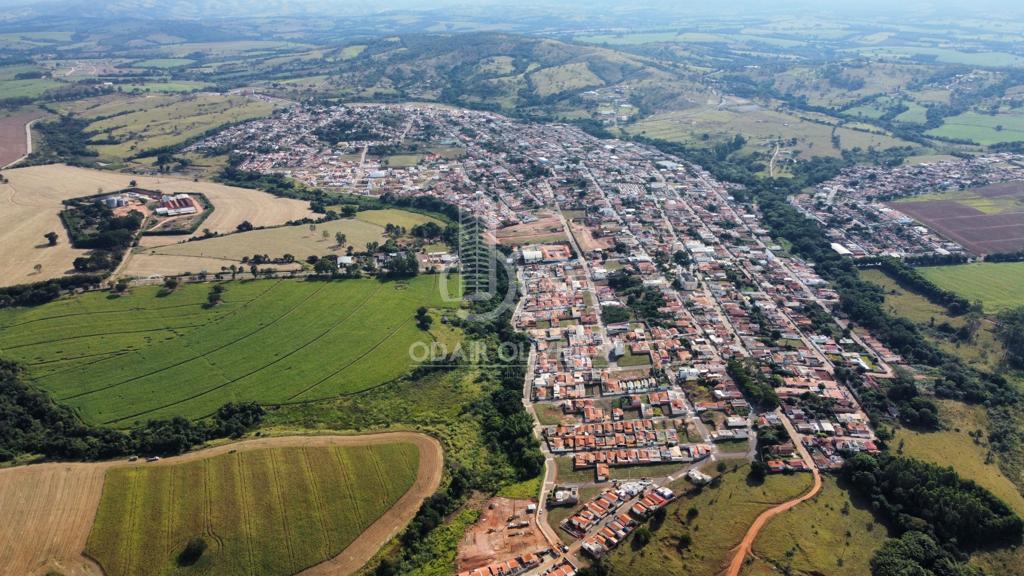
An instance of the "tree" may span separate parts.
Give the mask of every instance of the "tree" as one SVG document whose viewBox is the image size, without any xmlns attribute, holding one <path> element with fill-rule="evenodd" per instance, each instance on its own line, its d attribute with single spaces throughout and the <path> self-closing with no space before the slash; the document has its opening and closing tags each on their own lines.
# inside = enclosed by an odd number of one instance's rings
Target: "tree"
<svg viewBox="0 0 1024 576">
<path fill-rule="evenodd" d="M 33 267 L 35 274 L 40 274 L 42 271 L 43 267 L 42 265 L 37 263 Z"/>
<path fill-rule="evenodd" d="M 47 241 L 49 246 L 54 246 L 57 244 L 59 237 L 57 233 L 52 230 L 44 235 Z"/>
<path fill-rule="evenodd" d="M 646 526 L 641 526 L 634 531 L 632 543 L 632 547 L 635 551 L 643 548 L 651 541 L 651 530 Z"/>
<path fill-rule="evenodd" d="M 236 226 L 236 230 L 240 232 L 250 231 L 254 229 L 254 226 L 247 220 L 244 221 Z"/>
<path fill-rule="evenodd" d="M 203 537 L 195 537 L 190 539 L 178 557 L 177 562 L 179 566 L 189 566 L 193 565 L 199 560 L 206 550 L 208 545 Z"/>
<path fill-rule="evenodd" d="M 128 283 L 122 280 L 117 282 L 114 286 L 114 291 L 119 294 L 123 294 L 128 288 Z"/>
<path fill-rule="evenodd" d="M 338 232 L 335 235 L 336 242 L 339 247 L 347 243 L 347 237 L 344 233 Z"/>
</svg>

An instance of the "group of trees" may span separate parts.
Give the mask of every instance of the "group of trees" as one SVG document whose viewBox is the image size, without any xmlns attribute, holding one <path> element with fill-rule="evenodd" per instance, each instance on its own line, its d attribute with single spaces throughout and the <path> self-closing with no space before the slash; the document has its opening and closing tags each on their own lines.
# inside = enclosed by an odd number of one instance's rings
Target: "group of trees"
<svg viewBox="0 0 1024 576">
<path fill-rule="evenodd" d="M 209 419 L 194 422 L 183 418 L 149 421 L 137 426 L 127 433 L 109 428 L 91 426 L 82 422 L 70 408 L 57 404 L 43 392 L 26 385 L 22 368 L 13 362 L 0 361 L 0 461 L 8 460 L 22 454 L 33 453 L 57 460 L 91 460 L 112 458 L 135 454 L 173 455 L 182 453 L 210 439 L 231 436 L 236 437 L 260 423 L 264 410 L 256 403 L 234 403 L 223 406 Z"/>
<path fill-rule="evenodd" d="M 1003 345 L 1008 363 L 1019 369 L 1024 369 L 1024 306 L 1001 311 L 997 316 L 997 321 L 995 333 Z"/>
<path fill-rule="evenodd" d="M 762 410 L 773 410 L 779 406 L 779 399 L 772 383 L 759 372 L 747 365 L 744 361 L 737 359 L 731 359 L 727 366 L 727 371 L 744 395 Z"/>
<path fill-rule="evenodd" d="M 98 286 L 104 278 L 99 275 L 77 274 L 29 284 L 24 284 L 8 287 L 0 288 L 0 309 L 19 306 L 37 306 L 55 300 L 67 291 L 80 288 L 84 289 Z"/>
<path fill-rule="evenodd" d="M 625 269 L 620 269 L 611 273 L 608 278 L 608 284 L 620 295 L 626 297 L 627 304 L 633 311 L 636 317 L 656 324 L 667 315 L 660 310 L 665 306 L 664 296 L 658 288 L 644 285 L 641 276 L 632 274 Z"/>
<path fill-rule="evenodd" d="M 873 510 L 884 518 L 898 533 L 919 532 L 927 535 L 939 544 L 956 553 L 967 552 L 983 547 L 1020 544 L 1024 535 L 1024 521 L 1003 502 L 985 489 L 971 481 L 962 479 L 950 468 L 943 468 L 913 459 L 883 454 L 875 456 L 862 453 L 848 459 L 842 470 L 842 475 L 852 488 L 870 501 Z"/>
</svg>

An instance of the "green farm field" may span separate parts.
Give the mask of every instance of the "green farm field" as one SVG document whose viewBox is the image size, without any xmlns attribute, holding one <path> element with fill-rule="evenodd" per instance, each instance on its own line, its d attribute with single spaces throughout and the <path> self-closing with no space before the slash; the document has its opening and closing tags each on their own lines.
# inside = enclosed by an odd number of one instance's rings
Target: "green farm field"
<svg viewBox="0 0 1024 576">
<path fill-rule="evenodd" d="M 381 282 L 369 279 L 328 282 L 272 280 L 225 283 L 224 302 L 210 309 L 202 306 L 212 285 L 198 284 L 182 285 L 170 295 L 159 297 L 156 287 L 137 287 L 118 299 L 101 293 L 86 294 L 34 308 L 5 311 L 0 316 L 0 356 L 26 364 L 33 383 L 76 410 L 87 422 L 126 426 L 137 420 L 174 416 L 203 417 L 228 401 L 251 400 L 267 404 L 296 403 L 364 391 L 401 376 L 413 365 L 407 350 L 415 342 L 430 343 L 435 335 L 417 329 L 413 316 L 419 305 L 434 309 L 450 306 L 439 295 L 439 277 L 430 275 L 403 282 Z M 437 322 L 441 339 L 452 339 Z"/>
<path fill-rule="evenodd" d="M 1000 143 L 1020 141 L 1024 138 L 1024 113 L 1017 111 L 992 115 L 969 111 L 957 116 L 946 118 L 941 126 L 928 131 L 927 135 L 964 140 L 969 140 L 981 145 L 991 145 Z"/>
<path fill-rule="evenodd" d="M 177 558 L 190 538 L 203 537 L 209 547 L 196 564 L 188 568 L 187 573 L 290 575 L 339 554 L 404 495 L 416 480 L 420 454 L 414 444 L 396 443 L 364 446 L 312 446 L 250 450 L 168 465 L 115 468 L 107 472 L 102 495 L 86 550 L 110 576 L 180 574 Z"/>
<path fill-rule="evenodd" d="M 981 300 L 986 312 L 997 312 L 1003 309 L 1020 306 L 1024 306 L 1024 263 L 988 263 L 982 262 L 955 266 L 923 267 L 918 269 L 925 277 L 941 287 L 957 293 L 972 301 Z"/>
</svg>

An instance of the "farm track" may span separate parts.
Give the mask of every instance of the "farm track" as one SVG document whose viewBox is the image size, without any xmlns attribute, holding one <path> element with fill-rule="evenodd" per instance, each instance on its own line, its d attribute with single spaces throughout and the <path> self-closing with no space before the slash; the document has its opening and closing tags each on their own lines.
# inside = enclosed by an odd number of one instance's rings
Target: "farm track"
<svg viewBox="0 0 1024 576">
<path fill-rule="evenodd" d="M 308 342 L 286 354 L 264 365 L 258 367 L 240 376 L 230 379 L 225 376 L 228 381 L 180 400 L 151 409 L 106 422 L 108 424 L 139 417 L 154 412 L 191 401 L 223 388 L 259 372 L 299 352 L 336 329 L 366 304 L 369 300 L 379 292 L 380 287 L 358 305 L 352 312 L 323 332 Z M 202 357 L 208 356 L 204 354 Z"/>
<path fill-rule="evenodd" d="M 0 526 L 0 574 L 43 576 L 48 570 L 59 570 L 67 576 L 102 576 L 99 564 L 82 554 L 98 508 L 105 472 L 114 468 L 137 466 L 157 467 L 200 460 L 228 453 L 279 447 L 325 447 L 412 443 L 419 449 L 419 466 L 413 486 L 389 509 L 337 556 L 301 572 L 302 576 L 347 576 L 356 572 L 412 519 L 423 500 L 438 489 L 443 471 L 443 454 L 439 442 L 430 436 L 414 432 L 387 432 L 378 434 L 351 436 L 294 436 L 266 437 L 221 445 L 150 463 L 115 461 L 96 463 L 52 463 L 24 466 L 0 470 L 0 505 L 5 511 L 5 521 Z"/>
</svg>

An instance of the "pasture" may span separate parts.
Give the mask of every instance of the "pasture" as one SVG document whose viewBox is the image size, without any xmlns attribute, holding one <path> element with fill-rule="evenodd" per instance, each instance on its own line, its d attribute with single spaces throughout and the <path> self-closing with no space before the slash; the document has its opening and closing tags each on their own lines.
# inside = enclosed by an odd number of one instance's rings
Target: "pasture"
<svg viewBox="0 0 1024 576">
<path fill-rule="evenodd" d="M 418 449 L 410 443 L 357 447 L 315 447 L 250 450 L 167 466 L 137 466 L 114 469 L 107 473 L 103 494 L 86 550 L 110 576 L 158 575 L 174 571 L 177 556 L 191 537 L 204 537 L 210 547 L 191 570 L 217 574 L 293 574 L 336 555 L 395 503 L 412 485 L 418 469 Z"/>
<path fill-rule="evenodd" d="M 86 252 L 71 247 L 59 216 L 63 200 L 96 194 L 98 190 L 111 192 L 126 188 L 134 178 L 140 187 L 169 193 L 184 192 L 201 192 L 214 204 L 214 211 L 200 227 L 223 233 L 234 231 L 240 222 L 247 220 L 256 226 L 270 226 L 301 218 L 314 216 L 306 202 L 276 197 L 261 191 L 168 177 L 144 177 L 54 164 L 3 171 L 9 182 L 0 186 L 3 208 L 0 212 L 0 243 L 4 248 L 5 258 L 0 259 L 0 285 L 7 286 L 58 277 L 71 271 L 73 260 Z M 58 232 L 59 238 L 57 246 L 47 246 L 43 235 L 50 231 Z M 143 243 L 172 243 L 173 236 L 144 237 Z M 37 272 L 34 268 L 37 264 L 43 267 Z"/>
<path fill-rule="evenodd" d="M 942 235 L 955 241 L 976 254 L 988 254 L 1000 252 L 1012 252 L 1024 249 L 1024 187 L 1019 183 L 1001 183 L 966 191 L 956 190 L 918 196 L 890 203 L 889 205 Z"/>
<path fill-rule="evenodd" d="M 757 557 L 770 560 L 777 565 L 787 565 L 802 573 L 817 573 L 835 576 L 857 576 L 870 573 L 870 558 L 889 535 L 886 527 L 875 522 L 869 503 L 854 499 L 849 491 L 842 489 L 833 476 L 824 476 L 822 491 L 812 499 L 771 519 L 763 529 L 754 543 L 754 553 Z"/>
<path fill-rule="evenodd" d="M 928 267 L 917 268 L 920 273 L 939 286 L 961 295 L 971 301 L 981 300 L 987 313 L 1013 307 L 1024 306 L 1024 263 L 989 263 L 981 262 L 954 266 Z"/>
<path fill-rule="evenodd" d="M 282 404 L 329 398 L 368 390 L 405 374 L 414 364 L 408 350 L 416 343 L 429 344 L 435 336 L 416 327 L 414 313 L 419 306 L 437 309 L 456 305 L 442 301 L 439 276 L 428 275 L 405 282 L 381 282 L 369 279 L 328 282 L 270 280 L 227 283 L 221 305 L 204 307 L 210 284 L 185 284 L 167 296 L 159 296 L 156 287 L 135 287 L 127 295 L 113 299 L 105 293 L 90 293 L 30 309 L 6 310 L 0 316 L 0 356 L 25 363 L 33 384 L 49 392 L 58 401 L 75 409 L 87 422 L 125 427 L 135 421 L 176 416 L 199 418 L 230 401 L 252 400 L 265 404 Z"/>
<path fill-rule="evenodd" d="M 986 146 L 1000 143 L 1015 142 L 1024 139 L 1024 113 L 1017 111 L 1013 111 L 992 115 L 969 111 L 956 116 L 946 118 L 941 126 L 927 131 L 927 135 L 960 140 L 968 140 Z"/>
<path fill-rule="evenodd" d="M 740 543 L 746 530 L 760 513 L 774 505 L 794 498 L 807 491 L 811 484 L 811 476 L 807 474 L 768 476 L 761 485 L 747 483 L 748 466 L 744 465 L 722 475 L 722 483 L 717 487 L 706 487 L 698 494 L 684 495 L 668 506 L 668 516 L 663 525 L 653 533 L 650 543 L 639 551 L 632 551 L 628 541 L 607 555 L 615 573 L 631 574 L 660 575 L 691 574 L 701 576 L 712 576 L 721 572 L 723 563 L 730 559 L 733 548 Z M 683 550 L 678 547 L 679 536 L 689 534 L 693 543 Z M 685 490 L 692 486 L 683 480 L 672 489 Z M 691 507 L 697 509 L 697 516 L 688 519 L 688 511 Z"/>
<path fill-rule="evenodd" d="M 162 99 L 142 100 L 143 104 L 154 104 L 138 110 L 96 120 L 87 127 L 87 131 L 99 133 L 93 139 L 97 141 L 116 140 L 118 144 L 97 144 L 92 146 L 104 161 L 116 162 L 153 149 L 180 144 L 199 136 L 212 129 L 225 125 L 268 116 L 276 106 L 267 102 L 254 100 L 241 96 L 230 96 L 203 93 Z"/>
</svg>

